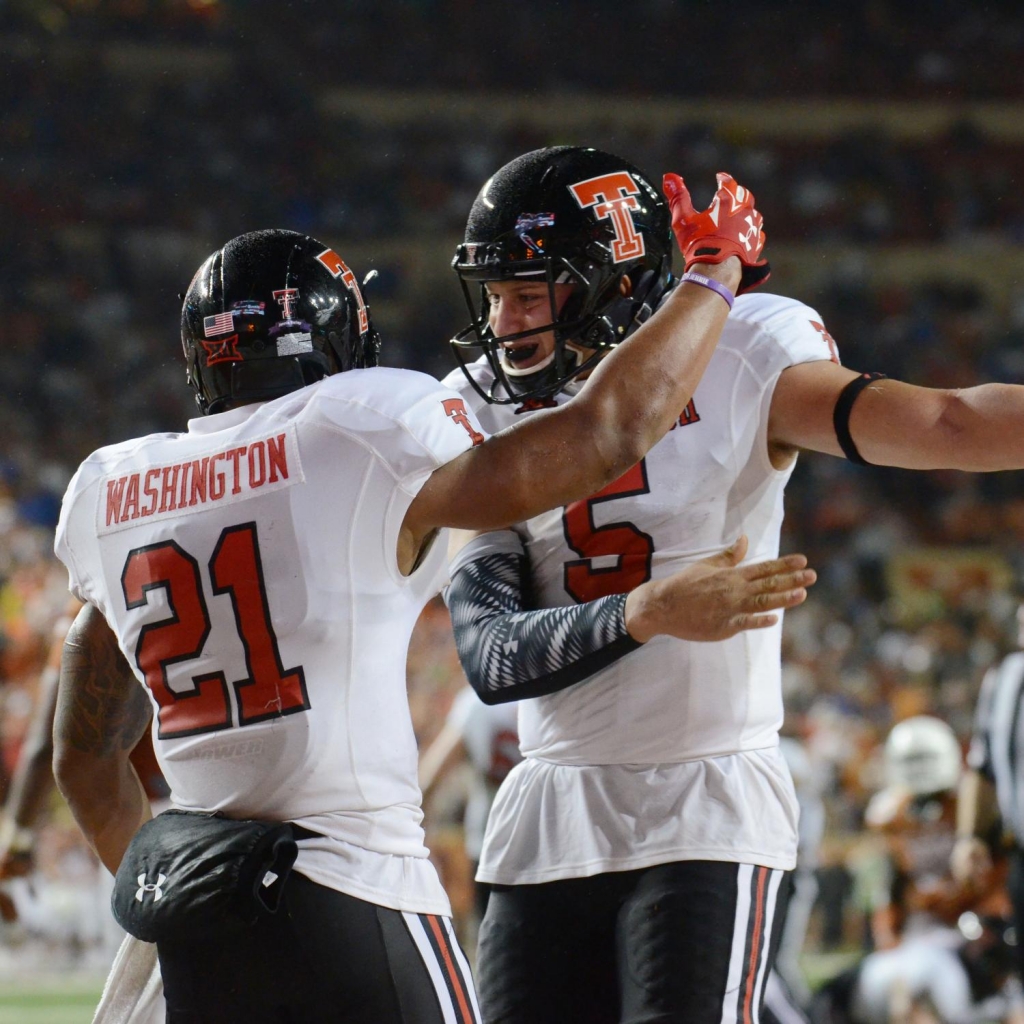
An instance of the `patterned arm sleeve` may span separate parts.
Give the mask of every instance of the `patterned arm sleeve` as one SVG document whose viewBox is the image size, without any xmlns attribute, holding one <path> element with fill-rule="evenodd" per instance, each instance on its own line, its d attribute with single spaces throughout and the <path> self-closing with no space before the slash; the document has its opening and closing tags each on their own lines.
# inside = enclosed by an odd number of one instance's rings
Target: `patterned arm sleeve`
<svg viewBox="0 0 1024 1024">
<path fill-rule="evenodd" d="M 509 530 L 475 538 L 459 555 L 451 569 L 452 581 L 446 592 L 458 654 L 469 681 L 482 701 L 491 705 L 551 694 L 582 681 L 641 645 L 627 633 L 624 618 L 626 594 L 613 595 L 583 604 L 537 610 L 525 610 L 524 592 L 528 585 L 528 563 L 520 539 Z"/>
</svg>

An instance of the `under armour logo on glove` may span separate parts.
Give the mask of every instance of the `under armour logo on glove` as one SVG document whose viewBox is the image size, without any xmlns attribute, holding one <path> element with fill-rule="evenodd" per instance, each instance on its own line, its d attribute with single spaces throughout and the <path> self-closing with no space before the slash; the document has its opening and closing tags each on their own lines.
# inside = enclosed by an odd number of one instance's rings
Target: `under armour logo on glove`
<svg viewBox="0 0 1024 1024">
<path fill-rule="evenodd" d="M 159 872 L 156 883 L 146 883 L 147 875 L 144 873 L 139 875 L 137 880 L 139 887 L 134 898 L 138 901 L 142 902 L 146 893 L 153 893 L 154 902 L 160 900 L 163 895 L 163 887 L 167 880 L 167 876 Z"/>
<path fill-rule="evenodd" d="M 754 251 L 755 246 L 760 247 L 761 229 L 761 224 L 759 220 L 756 223 L 754 216 L 748 215 L 745 219 L 748 226 L 746 230 L 739 233 L 739 240 L 748 252 Z"/>
</svg>

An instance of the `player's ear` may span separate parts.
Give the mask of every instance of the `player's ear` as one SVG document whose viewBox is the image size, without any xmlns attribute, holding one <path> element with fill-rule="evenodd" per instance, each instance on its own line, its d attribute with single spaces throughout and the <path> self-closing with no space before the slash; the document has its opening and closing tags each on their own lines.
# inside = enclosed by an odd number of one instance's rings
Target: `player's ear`
<svg viewBox="0 0 1024 1024">
<path fill-rule="evenodd" d="M 624 297 L 627 297 L 632 294 L 633 288 L 633 283 L 629 275 L 625 274 L 620 280 L 619 287 L 620 294 Z"/>
</svg>

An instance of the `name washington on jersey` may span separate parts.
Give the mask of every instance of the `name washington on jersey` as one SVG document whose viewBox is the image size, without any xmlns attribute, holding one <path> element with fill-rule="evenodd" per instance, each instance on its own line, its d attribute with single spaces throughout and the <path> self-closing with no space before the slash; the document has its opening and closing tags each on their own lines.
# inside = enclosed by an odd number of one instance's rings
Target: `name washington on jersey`
<svg viewBox="0 0 1024 1024">
<path fill-rule="evenodd" d="M 137 472 L 109 478 L 105 482 L 105 528 L 112 528 L 130 521 L 218 502 L 229 496 L 233 496 L 289 480 L 289 470 L 285 432 L 269 437 L 200 458 L 151 468 L 142 473 Z"/>
</svg>

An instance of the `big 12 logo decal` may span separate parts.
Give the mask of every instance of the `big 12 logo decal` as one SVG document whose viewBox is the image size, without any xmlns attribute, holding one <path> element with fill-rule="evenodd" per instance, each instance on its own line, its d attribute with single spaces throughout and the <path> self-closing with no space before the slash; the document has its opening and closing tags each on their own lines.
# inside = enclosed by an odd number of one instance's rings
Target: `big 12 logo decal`
<svg viewBox="0 0 1024 1024">
<path fill-rule="evenodd" d="M 592 209 L 597 220 L 610 219 L 615 233 L 612 243 L 613 262 L 617 263 L 643 256 L 645 252 L 645 243 L 642 235 L 637 232 L 632 216 L 632 211 L 641 209 L 637 197 L 642 191 L 628 171 L 617 171 L 598 176 L 569 186 L 569 191 L 582 209 Z"/>
</svg>

